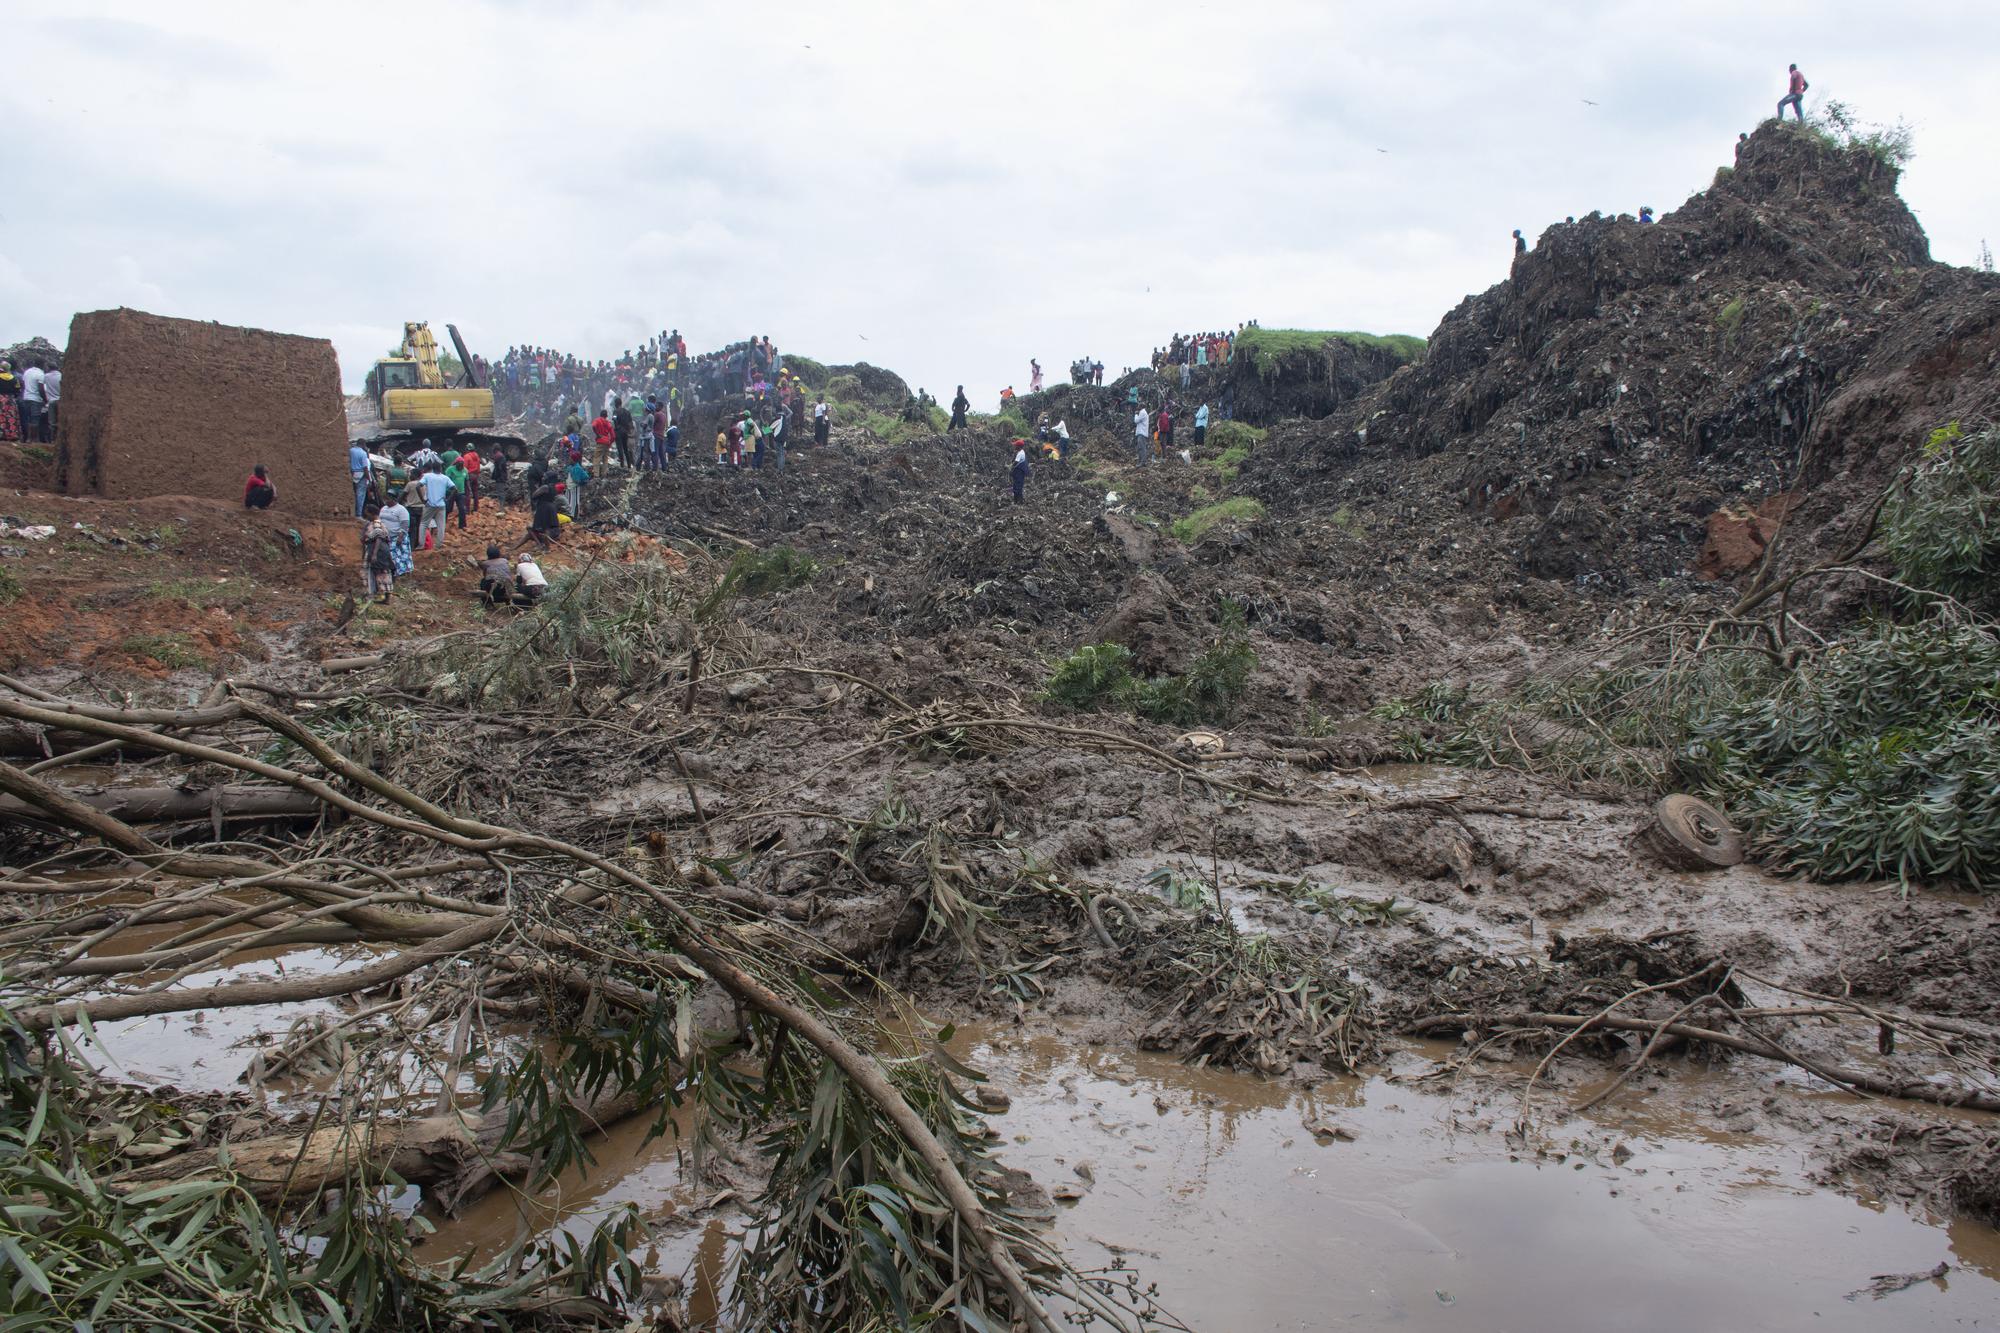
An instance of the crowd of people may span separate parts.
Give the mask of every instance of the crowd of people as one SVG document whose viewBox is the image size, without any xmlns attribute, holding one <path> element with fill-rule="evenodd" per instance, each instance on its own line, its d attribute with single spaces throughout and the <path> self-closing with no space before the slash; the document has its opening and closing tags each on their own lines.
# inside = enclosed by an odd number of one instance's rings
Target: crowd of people
<svg viewBox="0 0 2000 1333">
<path fill-rule="evenodd" d="M 1188 388 L 1194 371 L 1211 365 L 1226 366 L 1232 362 L 1237 338 L 1246 330 L 1257 327 L 1255 320 L 1239 325 L 1234 332 L 1229 331 L 1174 334 L 1167 345 L 1153 349 L 1150 364 L 1154 372 L 1164 374 L 1177 368 L 1181 387 Z"/>
<path fill-rule="evenodd" d="M 60 403 L 62 377 L 60 369 L 45 370 L 32 364 L 17 372 L 10 360 L 0 359 L 0 442 L 25 443 L 51 443 L 55 437 Z"/>
<path fill-rule="evenodd" d="M 740 392 L 758 400 L 782 391 L 790 375 L 769 335 L 760 335 L 699 356 L 689 356 L 686 342 L 677 329 L 667 329 L 616 359 L 591 360 L 542 346 L 513 347 L 494 365 L 475 357 L 481 382 L 492 387 L 501 410 L 511 415 L 556 420 L 573 410 L 611 409 L 616 402 L 651 399 L 676 418 L 685 406 L 716 401 Z"/>
</svg>

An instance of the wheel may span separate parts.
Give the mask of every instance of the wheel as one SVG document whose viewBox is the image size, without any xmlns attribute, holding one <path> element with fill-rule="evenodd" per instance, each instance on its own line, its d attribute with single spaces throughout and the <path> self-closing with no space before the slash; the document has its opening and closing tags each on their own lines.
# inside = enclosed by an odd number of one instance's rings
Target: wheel
<svg viewBox="0 0 2000 1333">
<path fill-rule="evenodd" d="M 1711 804 L 1693 797 L 1678 794 L 1665 797 L 1655 804 L 1655 823 L 1646 831 L 1651 847 L 1665 863 L 1678 869 L 1701 870 L 1724 868 L 1738 864 L 1744 859 L 1743 838 Z"/>
</svg>

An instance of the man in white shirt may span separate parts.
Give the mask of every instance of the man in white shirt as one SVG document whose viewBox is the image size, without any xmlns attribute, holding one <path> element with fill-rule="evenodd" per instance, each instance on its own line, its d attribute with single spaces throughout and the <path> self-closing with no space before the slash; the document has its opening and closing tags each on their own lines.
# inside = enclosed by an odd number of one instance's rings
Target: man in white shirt
<svg viewBox="0 0 2000 1333">
<path fill-rule="evenodd" d="M 24 441 L 48 442 L 50 437 L 47 432 L 45 390 L 45 372 L 37 366 L 29 365 L 21 376 L 23 387 L 21 397 L 22 437 Z"/>
<path fill-rule="evenodd" d="M 441 549 L 444 543 L 446 516 L 446 500 L 451 488 L 450 479 L 433 463 L 419 478 L 424 504 L 423 513 L 419 530 L 421 544 L 427 548 L 431 545 L 431 533 L 435 531 L 436 545 Z"/>
<path fill-rule="evenodd" d="M 1141 467 L 1149 464 L 1151 455 L 1149 429 L 1149 416 L 1145 407 L 1141 406 L 1135 410 L 1133 419 L 1135 451 L 1137 462 Z"/>
<path fill-rule="evenodd" d="M 58 429 L 58 411 L 61 388 L 61 372 L 58 368 L 47 371 L 43 384 L 48 434 L 52 439 Z"/>
</svg>

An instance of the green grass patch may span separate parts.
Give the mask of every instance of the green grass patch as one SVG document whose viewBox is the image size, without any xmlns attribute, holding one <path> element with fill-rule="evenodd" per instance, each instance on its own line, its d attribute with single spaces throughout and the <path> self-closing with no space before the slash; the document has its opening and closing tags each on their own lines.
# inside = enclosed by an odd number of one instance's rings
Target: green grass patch
<svg viewBox="0 0 2000 1333">
<path fill-rule="evenodd" d="M 0 565 L 0 604 L 10 603 L 21 597 L 24 591 L 22 584 L 12 571 Z"/>
<path fill-rule="evenodd" d="M 1120 643 L 1088 644 L 1055 664 L 1042 697 L 1074 711 L 1092 711 L 1112 707 L 1127 708 L 1146 720 L 1177 726 L 1226 723 L 1235 714 L 1258 660 L 1249 643 L 1240 606 L 1225 602 L 1218 637 L 1182 673 L 1147 679 L 1134 673 L 1132 653 Z"/>
<path fill-rule="evenodd" d="M 131 635 L 120 642 L 120 650 L 130 656 L 150 660 L 170 671 L 205 665 L 205 660 L 194 647 L 191 639 L 185 634 L 175 632 Z"/>
<path fill-rule="evenodd" d="M 1728 302 L 1716 316 L 1716 325 L 1726 333 L 1734 333 L 1741 325 L 1745 317 L 1747 309 L 1745 299 L 1739 296 Z"/>
<path fill-rule="evenodd" d="M 1339 341 L 1358 348 L 1387 350 L 1405 363 L 1421 359 L 1427 346 L 1425 339 L 1411 335 L 1380 335 L 1354 331 L 1327 331 L 1250 328 L 1239 335 L 1235 344 L 1236 356 L 1246 356 L 1259 375 L 1269 375 L 1281 360 L 1294 354 L 1320 352 L 1328 342 Z"/>
<path fill-rule="evenodd" d="M 1172 523 L 1170 529 L 1175 538 L 1188 545 L 1196 544 L 1215 528 L 1224 523 L 1245 524 L 1254 522 L 1264 517 L 1264 506 L 1255 498 L 1239 496 L 1206 506 Z"/>
</svg>

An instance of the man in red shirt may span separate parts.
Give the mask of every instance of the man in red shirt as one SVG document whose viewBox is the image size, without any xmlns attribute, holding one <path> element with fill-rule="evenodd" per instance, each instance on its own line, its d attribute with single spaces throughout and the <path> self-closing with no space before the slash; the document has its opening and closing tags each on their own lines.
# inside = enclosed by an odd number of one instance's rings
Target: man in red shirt
<svg viewBox="0 0 2000 1333">
<path fill-rule="evenodd" d="M 457 460 L 467 475 L 467 498 L 470 511 L 477 512 L 479 507 L 482 461 L 475 448 L 469 445 Z"/>
<path fill-rule="evenodd" d="M 1786 106 L 1790 105 L 1799 121 L 1803 122 L 1802 97 L 1809 85 L 1795 63 L 1789 66 L 1788 94 L 1780 100 L 1777 106 L 1777 118 L 1782 120 Z"/>
<path fill-rule="evenodd" d="M 595 453 L 594 464 L 596 469 L 601 472 L 606 468 L 610 447 L 616 431 L 605 410 L 601 410 L 590 425 L 595 439 Z"/>
</svg>

